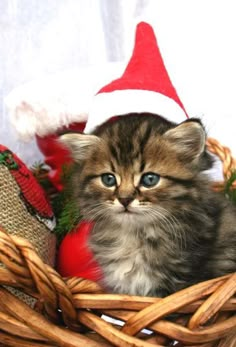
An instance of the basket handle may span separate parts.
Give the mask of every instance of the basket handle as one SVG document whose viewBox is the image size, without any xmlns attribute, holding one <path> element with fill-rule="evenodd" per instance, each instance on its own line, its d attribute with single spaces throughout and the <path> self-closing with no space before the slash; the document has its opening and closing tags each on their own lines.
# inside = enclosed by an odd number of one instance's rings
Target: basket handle
<svg viewBox="0 0 236 347">
<path fill-rule="evenodd" d="M 224 189 L 225 185 L 225 181 L 227 181 L 231 177 L 233 172 L 236 172 L 236 160 L 233 156 L 231 151 L 228 147 L 221 145 L 219 141 L 213 138 L 208 138 L 206 142 L 207 148 L 211 153 L 215 155 L 221 160 L 224 180 L 223 182 L 214 182 L 213 185 L 213 189 L 218 191 L 222 191 Z M 232 185 L 232 189 L 236 189 L 236 181 L 234 181 Z"/>
</svg>

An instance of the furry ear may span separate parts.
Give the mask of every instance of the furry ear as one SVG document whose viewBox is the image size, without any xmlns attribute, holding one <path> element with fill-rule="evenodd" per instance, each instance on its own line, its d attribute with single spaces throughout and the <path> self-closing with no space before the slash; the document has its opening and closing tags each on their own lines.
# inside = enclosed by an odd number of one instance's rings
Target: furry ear
<svg viewBox="0 0 236 347">
<path fill-rule="evenodd" d="M 181 159 L 185 160 L 189 160 L 189 162 L 193 162 L 194 160 L 199 158 L 202 153 L 204 152 L 206 139 L 206 134 L 204 129 L 200 121 L 201 120 L 194 119 L 188 120 L 167 131 L 164 135 L 164 137 L 170 144 L 174 149 L 180 157 Z"/>
<path fill-rule="evenodd" d="M 99 144 L 101 140 L 100 138 L 94 135 L 90 135 L 78 133 L 66 133 L 68 134 L 61 135 L 59 139 L 59 141 L 63 144 L 70 150 L 75 161 L 79 161 L 85 159 L 87 155 L 89 149 Z"/>
</svg>

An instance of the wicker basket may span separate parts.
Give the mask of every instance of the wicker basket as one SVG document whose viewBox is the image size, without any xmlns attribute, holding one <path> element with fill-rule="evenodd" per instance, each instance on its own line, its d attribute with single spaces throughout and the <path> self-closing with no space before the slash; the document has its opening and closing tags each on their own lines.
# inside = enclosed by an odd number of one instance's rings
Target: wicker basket
<svg viewBox="0 0 236 347">
<path fill-rule="evenodd" d="M 31 244 L 26 240 L 8 233 L 0 229 L 0 259 L 6 266 L 0 270 L 0 346 L 48 347 L 57 346 L 81 347 L 88 346 L 92 347 L 105 346 L 141 346 L 146 347 L 156 346 L 227 347 L 236 347 L 236 273 L 200 283 L 171 295 L 163 299 L 103 293 L 98 284 L 90 281 L 78 278 L 70 278 L 64 279 L 51 267 L 42 261 Z M 224 176 L 226 180 L 235 166 L 230 150 L 221 146 L 216 140 L 208 139 L 208 147 L 210 151 L 218 155 L 223 163 Z M 6 285 L 16 288 L 36 299 L 36 304 L 33 309 L 9 292 L 5 287 Z M 108 322 L 101 318 L 102 314 L 124 321 L 124 326 L 116 325 L 116 321 Z M 224 184 L 216 182 L 214 189 L 221 189 Z M 168 319 L 170 313 L 172 318 Z"/>
</svg>

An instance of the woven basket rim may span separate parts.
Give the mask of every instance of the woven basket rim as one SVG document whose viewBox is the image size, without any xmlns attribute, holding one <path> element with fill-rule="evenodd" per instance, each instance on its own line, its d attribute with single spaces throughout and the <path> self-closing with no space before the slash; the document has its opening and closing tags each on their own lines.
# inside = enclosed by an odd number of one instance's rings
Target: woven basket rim
<svg viewBox="0 0 236 347">
<path fill-rule="evenodd" d="M 97 283 L 81 278 L 63 278 L 51 267 L 43 262 L 30 242 L 18 236 L 10 235 L 0 227 L 0 259 L 4 266 L 0 270 L 0 346 L 86 346 L 141 346 L 148 347 L 155 346 L 159 347 L 168 346 L 170 342 L 175 340 L 182 341 L 180 346 L 225 347 L 236 347 L 236 273 L 231 274 L 200 283 L 163 298 L 140 297 L 136 296 L 104 293 L 102 288 Z M 207 147 L 210 152 L 219 157 L 222 162 L 224 179 L 228 179 L 236 167 L 231 151 L 213 139 L 207 139 Z M 30 307 L 8 291 L 4 286 L 9 286 L 17 289 L 36 299 L 34 308 Z M 124 326 L 119 328 L 113 323 L 108 322 L 101 318 L 101 314 L 121 320 L 125 322 Z M 218 190 L 223 189 L 225 182 L 216 182 L 214 189 Z M 178 317 L 172 321 L 167 319 L 169 314 L 178 313 Z M 149 335 L 144 333 L 143 329 L 154 331 L 156 335 Z M 187 317 L 189 324 L 185 325 Z"/>
</svg>

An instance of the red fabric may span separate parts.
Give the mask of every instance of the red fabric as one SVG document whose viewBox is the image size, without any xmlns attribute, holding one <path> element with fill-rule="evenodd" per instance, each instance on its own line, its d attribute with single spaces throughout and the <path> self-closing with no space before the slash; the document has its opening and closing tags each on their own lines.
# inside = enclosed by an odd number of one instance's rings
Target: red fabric
<svg viewBox="0 0 236 347">
<path fill-rule="evenodd" d="M 93 257 L 93 255 L 87 244 L 90 231 L 91 231 L 93 224 L 88 222 L 81 222 L 77 227 L 65 236 L 59 247 L 57 261 L 57 269 L 60 274 L 65 277 L 72 276 L 81 277 L 96 281 L 102 278 L 102 272 L 99 266 Z M 69 152 L 58 140 L 59 134 L 53 134 L 43 137 L 36 136 L 38 146 L 45 157 L 45 163 L 51 167 L 51 170 L 49 176 L 50 180 L 59 191 L 63 189 L 63 186 L 61 180 L 61 176 L 64 165 L 68 165 L 72 160 Z M 85 123 L 76 123 L 70 125 L 69 130 L 78 131 L 82 132 L 85 126 Z"/>
<path fill-rule="evenodd" d="M 49 173 L 49 178 L 52 183 L 56 188 L 59 192 L 64 188 L 61 181 L 61 177 L 64 165 L 71 163 L 72 160 L 69 151 L 58 141 L 59 133 L 53 134 L 42 137 L 36 135 L 36 139 L 38 147 L 45 157 L 44 162 L 49 165 L 51 169 Z M 72 123 L 67 130 L 70 130 L 82 132 L 85 126 L 85 123 Z"/>
<path fill-rule="evenodd" d="M 25 201 L 33 212 L 41 217 L 51 219 L 53 216 L 53 212 L 50 204 L 47 199 L 44 191 L 37 181 L 32 173 L 22 161 L 12 152 L 4 146 L 0 145 L 0 163 L 7 167 L 19 186 L 21 191 L 21 196 Z"/>
<path fill-rule="evenodd" d="M 64 277 L 76 276 L 77 277 L 82 277 L 96 282 L 102 278 L 102 272 L 98 264 L 95 260 L 91 251 L 88 246 L 88 240 L 89 234 L 93 226 L 93 224 L 89 222 L 81 222 L 74 230 L 67 234 L 60 245 L 58 252 L 57 267 L 58 272 Z"/>
<path fill-rule="evenodd" d="M 148 23 L 142 22 L 137 25 L 134 50 L 131 58 L 121 78 L 115 80 L 102 88 L 98 93 L 108 93 L 117 90 L 125 90 L 129 89 L 140 90 L 147 90 L 156 92 L 164 95 L 176 101 L 184 111 L 188 119 L 187 113 L 170 79 L 162 58 L 153 29 Z"/>
</svg>

